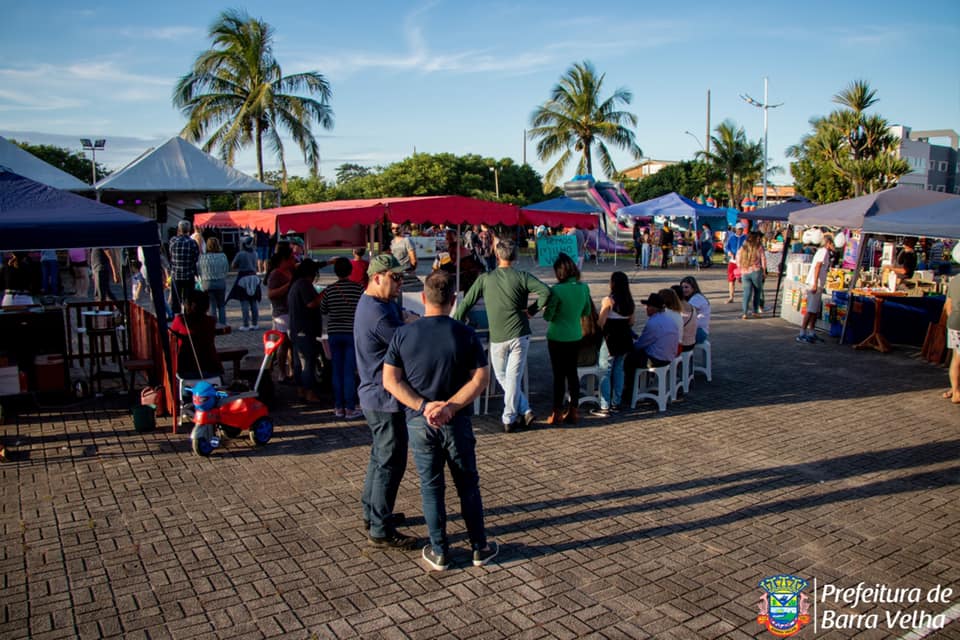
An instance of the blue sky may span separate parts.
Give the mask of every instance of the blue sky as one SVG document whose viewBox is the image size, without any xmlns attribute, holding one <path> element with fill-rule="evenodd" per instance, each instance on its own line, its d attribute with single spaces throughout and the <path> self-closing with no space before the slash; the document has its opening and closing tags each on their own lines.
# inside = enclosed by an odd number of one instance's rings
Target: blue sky
<svg viewBox="0 0 960 640">
<path fill-rule="evenodd" d="M 809 130 L 808 119 L 831 111 L 831 97 L 854 79 L 866 79 L 881 98 L 875 110 L 892 122 L 922 129 L 960 129 L 960 3 L 955 0 L 900 2 L 641 2 L 574 3 L 570 2 L 252 2 L 230 5 L 199 0 L 144 3 L 109 0 L 58 2 L 40 0 L 7 6 L 0 30 L 0 136 L 77 148 L 79 137 L 104 137 L 109 146 L 97 159 L 115 170 L 182 129 L 185 120 L 170 104 L 171 87 L 208 43 L 206 31 L 220 11 L 233 5 L 269 22 L 276 30 L 275 54 L 285 74 L 316 69 L 332 84 L 336 127 L 319 135 L 322 174 L 332 176 L 336 166 L 347 161 L 370 166 L 389 164 L 416 151 L 466 153 L 522 161 L 524 132 L 532 112 L 572 62 L 590 60 L 605 75 L 607 88 L 625 87 L 635 94 L 629 109 L 640 119 L 635 135 L 646 157 L 670 160 L 690 159 L 700 146 L 685 130 L 704 140 L 706 90 L 712 90 L 712 126 L 728 117 L 745 127 L 749 139 L 762 138 L 762 113 L 739 99 L 741 92 L 762 100 L 764 76 L 770 78 L 769 102 L 784 105 L 770 110 L 769 146 L 772 163 L 788 167 L 783 151 Z M 292 142 L 287 151 L 291 174 L 304 174 L 302 159 Z M 548 165 L 536 158 L 533 142 L 527 142 L 527 160 L 543 174 Z M 254 172 L 253 153 L 244 153 L 236 164 L 243 171 Z M 620 169 L 633 163 L 624 153 L 614 152 Z M 787 172 L 772 181 L 790 183 Z"/>
</svg>

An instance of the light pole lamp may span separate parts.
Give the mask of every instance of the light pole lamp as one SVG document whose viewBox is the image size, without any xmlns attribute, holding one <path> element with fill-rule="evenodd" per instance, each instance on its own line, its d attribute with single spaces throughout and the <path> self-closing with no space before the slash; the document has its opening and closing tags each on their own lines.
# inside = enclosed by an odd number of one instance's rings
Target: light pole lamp
<svg viewBox="0 0 960 640">
<path fill-rule="evenodd" d="M 763 110 L 763 169 L 762 207 L 767 207 L 767 173 L 768 151 L 768 109 L 782 106 L 783 103 L 770 105 L 768 101 L 768 78 L 764 77 L 764 98 L 762 104 L 747 94 L 741 94 L 740 98 L 749 104 Z"/>
<path fill-rule="evenodd" d="M 495 186 L 495 194 L 498 201 L 500 199 L 499 182 L 499 173 L 498 169 L 496 165 L 489 167 L 489 169 L 493 174 L 494 176 Z"/>
<path fill-rule="evenodd" d="M 92 154 L 92 185 L 95 185 L 97 181 L 96 168 L 96 151 L 105 149 L 106 139 L 97 139 L 94 141 L 85 138 L 80 140 L 83 150 L 87 151 L 88 149 Z"/>
</svg>

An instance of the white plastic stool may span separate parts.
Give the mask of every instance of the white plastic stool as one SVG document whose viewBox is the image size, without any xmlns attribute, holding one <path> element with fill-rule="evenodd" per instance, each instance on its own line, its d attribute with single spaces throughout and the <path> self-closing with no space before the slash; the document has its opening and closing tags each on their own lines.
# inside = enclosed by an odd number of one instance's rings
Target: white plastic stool
<svg viewBox="0 0 960 640">
<path fill-rule="evenodd" d="M 682 364 L 680 372 L 679 387 L 683 389 L 684 395 L 687 395 L 694 380 L 694 369 L 693 365 L 694 355 L 694 351 L 690 350 L 681 353 Z"/>
<path fill-rule="evenodd" d="M 578 367 L 577 372 L 581 393 L 578 402 L 578 407 L 588 403 L 600 405 L 600 384 L 604 371 L 600 369 L 599 365 Z M 589 378 L 593 379 L 584 393 L 584 381 Z M 565 401 L 569 401 L 569 393 L 565 393 L 564 397 Z"/>
<path fill-rule="evenodd" d="M 680 384 L 679 379 L 682 373 L 682 366 L 683 360 L 682 355 L 678 355 L 671 362 L 669 366 L 668 388 L 669 400 L 672 402 L 676 402 L 678 397 Z"/>
<path fill-rule="evenodd" d="M 660 412 L 665 412 L 670 395 L 668 388 L 668 380 L 672 365 L 668 364 L 660 367 L 652 367 L 645 369 L 638 369 L 635 374 L 634 383 L 634 392 L 631 407 L 635 408 L 639 401 L 645 399 L 650 399 L 655 401 Z"/>
<path fill-rule="evenodd" d="M 693 369 L 694 373 L 700 373 L 704 374 L 708 382 L 712 382 L 712 355 L 710 342 L 707 340 L 702 343 L 698 343 L 693 351 L 694 357 L 693 359 L 694 365 Z"/>
</svg>

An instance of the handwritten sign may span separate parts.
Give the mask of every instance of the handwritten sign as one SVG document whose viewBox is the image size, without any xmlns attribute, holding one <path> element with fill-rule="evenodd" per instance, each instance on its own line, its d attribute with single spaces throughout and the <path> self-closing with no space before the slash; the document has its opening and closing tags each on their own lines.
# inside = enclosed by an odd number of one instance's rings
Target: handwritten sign
<svg viewBox="0 0 960 640">
<path fill-rule="evenodd" d="M 577 236 L 573 235 L 563 235 L 561 236 L 542 236 L 537 239 L 538 261 L 538 266 L 548 267 L 552 267 L 560 252 L 567 254 L 575 263 L 578 259 L 577 244 Z"/>
</svg>

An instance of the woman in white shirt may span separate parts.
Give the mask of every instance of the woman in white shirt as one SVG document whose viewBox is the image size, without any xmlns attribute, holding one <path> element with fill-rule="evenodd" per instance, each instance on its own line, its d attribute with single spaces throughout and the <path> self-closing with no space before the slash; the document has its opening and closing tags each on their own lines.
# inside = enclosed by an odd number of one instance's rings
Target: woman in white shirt
<svg viewBox="0 0 960 640">
<path fill-rule="evenodd" d="M 698 322 L 696 342 L 699 344 L 704 342 L 708 339 L 710 330 L 711 308 L 710 303 L 702 293 L 695 277 L 691 276 L 685 276 L 680 283 L 685 299 L 693 306 L 697 313 L 697 320 Z"/>
</svg>

